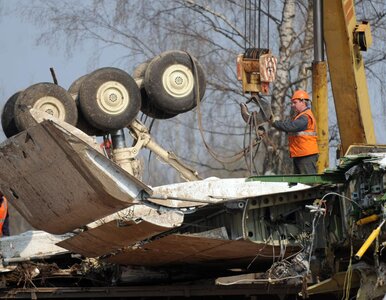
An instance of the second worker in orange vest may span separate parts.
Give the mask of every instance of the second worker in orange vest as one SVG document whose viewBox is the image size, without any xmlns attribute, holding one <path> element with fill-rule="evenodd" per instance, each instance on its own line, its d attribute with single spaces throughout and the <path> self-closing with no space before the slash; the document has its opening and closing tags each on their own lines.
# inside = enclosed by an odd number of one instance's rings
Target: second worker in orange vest
<svg viewBox="0 0 386 300">
<path fill-rule="evenodd" d="M 10 235 L 9 230 L 9 221 L 8 206 L 8 202 L 4 195 L 0 192 L 0 237 L 4 236 L 8 236 Z"/>
<path fill-rule="evenodd" d="M 295 116 L 291 119 L 283 121 L 277 120 L 271 120 L 272 126 L 281 131 L 287 132 L 288 136 L 290 156 L 293 160 L 294 166 L 294 174 L 317 174 L 316 165 L 319 151 L 318 149 L 317 140 L 316 123 L 315 118 L 310 108 L 310 98 L 307 92 L 300 90 L 296 90 L 291 99 L 292 103 L 292 109 L 294 110 Z"/>
</svg>

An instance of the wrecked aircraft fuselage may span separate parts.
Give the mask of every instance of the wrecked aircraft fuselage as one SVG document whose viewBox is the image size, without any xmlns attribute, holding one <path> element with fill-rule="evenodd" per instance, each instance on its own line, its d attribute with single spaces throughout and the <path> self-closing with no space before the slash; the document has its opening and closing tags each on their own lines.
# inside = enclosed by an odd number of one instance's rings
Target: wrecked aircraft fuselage
<svg viewBox="0 0 386 300">
<path fill-rule="evenodd" d="M 222 179 L 214 178 L 151 188 L 129 174 L 103 155 L 91 138 L 84 136 L 71 126 L 47 119 L 9 139 L 0 146 L 0 188 L 19 211 L 38 231 L 1 239 L 3 289 L 4 293 L 21 285 L 45 286 L 53 278 L 61 278 L 61 284 L 71 285 L 75 275 L 81 277 L 85 286 L 98 282 L 104 285 L 161 282 L 167 283 L 206 278 L 217 279 L 217 285 L 241 282 L 272 284 L 288 284 L 308 294 L 331 292 L 341 295 L 345 285 L 357 290 L 364 273 L 358 270 L 371 267 L 372 275 L 378 283 L 373 292 L 374 298 L 385 291 L 380 278 L 384 259 L 381 229 L 378 238 L 360 258 L 367 266 L 360 268 L 353 255 L 383 219 L 384 212 L 386 173 L 386 152 L 351 154 L 342 159 L 338 168 L 319 175 L 295 176 L 266 176 L 243 179 Z M 345 280 L 340 274 L 349 270 L 355 273 L 351 281 Z M 330 288 L 331 280 L 335 280 L 337 286 Z M 180 272 L 189 265 L 189 272 Z"/>
</svg>

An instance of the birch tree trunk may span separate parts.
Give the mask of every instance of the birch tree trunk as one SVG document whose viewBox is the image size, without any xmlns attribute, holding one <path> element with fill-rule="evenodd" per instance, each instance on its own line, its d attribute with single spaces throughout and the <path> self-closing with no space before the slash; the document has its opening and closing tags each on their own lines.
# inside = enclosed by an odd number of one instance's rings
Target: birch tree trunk
<svg viewBox="0 0 386 300">
<path fill-rule="evenodd" d="M 284 119 L 288 111 L 288 106 L 286 102 L 286 96 L 288 96 L 288 91 L 290 87 L 289 83 L 291 65 L 291 47 L 296 36 L 294 29 L 295 14 L 296 4 L 296 0 L 286 0 L 284 4 L 282 12 L 282 20 L 278 30 L 279 32 L 279 42 L 280 46 L 279 50 L 277 70 L 277 75 L 272 94 L 272 111 L 274 115 Z M 286 157 L 288 157 L 287 150 L 287 140 L 285 134 L 274 129 L 270 129 L 269 132 L 270 145 L 267 155 L 271 158 L 265 161 L 264 169 L 266 173 L 279 173 L 279 170 L 289 174 L 291 169 L 286 168 L 290 163 Z"/>
</svg>

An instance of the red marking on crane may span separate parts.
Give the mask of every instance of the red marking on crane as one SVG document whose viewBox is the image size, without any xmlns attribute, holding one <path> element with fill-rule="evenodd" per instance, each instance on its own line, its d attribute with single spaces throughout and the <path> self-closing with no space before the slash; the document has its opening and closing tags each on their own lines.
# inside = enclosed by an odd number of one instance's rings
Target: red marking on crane
<svg viewBox="0 0 386 300">
<path fill-rule="evenodd" d="M 273 82 L 275 79 L 276 75 L 277 63 L 277 58 L 271 55 L 262 55 L 260 59 L 260 80 L 263 82 Z"/>
<path fill-rule="evenodd" d="M 347 0 L 344 4 L 343 10 L 344 8 L 344 13 L 347 24 L 350 22 L 354 15 L 354 11 L 353 0 Z"/>
</svg>

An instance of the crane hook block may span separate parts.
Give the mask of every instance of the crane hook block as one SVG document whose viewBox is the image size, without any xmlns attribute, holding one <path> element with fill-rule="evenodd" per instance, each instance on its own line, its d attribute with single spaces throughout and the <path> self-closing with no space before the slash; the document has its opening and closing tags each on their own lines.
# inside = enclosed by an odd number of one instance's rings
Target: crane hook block
<svg viewBox="0 0 386 300">
<path fill-rule="evenodd" d="M 237 79 L 242 82 L 243 93 L 257 93 L 268 94 L 269 90 L 269 83 L 274 81 L 276 77 L 276 72 L 277 58 L 270 53 L 272 52 L 268 49 L 258 48 L 248 48 L 244 54 L 239 54 L 237 57 Z"/>
</svg>

